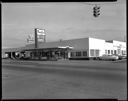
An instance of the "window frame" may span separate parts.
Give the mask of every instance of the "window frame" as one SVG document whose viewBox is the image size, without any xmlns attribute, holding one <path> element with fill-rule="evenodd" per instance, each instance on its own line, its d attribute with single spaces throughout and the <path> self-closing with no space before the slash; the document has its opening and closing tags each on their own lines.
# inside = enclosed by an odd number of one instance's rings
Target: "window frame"
<svg viewBox="0 0 128 101">
<path fill-rule="evenodd" d="M 110 50 L 108 50 L 108 54 L 110 54 Z"/>
<path fill-rule="evenodd" d="M 87 51 L 83 51 L 82 54 L 83 52 L 83 56 L 87 56 Z"/>
<path fill-rule="evenodd" d="M 81 51 L 77 51 L 76 54 L 76 56 L 82 56 Z"/>
<path fill-rule="evenodd" d="M 95 55 L 95 50 L 94 49 L 90 49 L 90 56 L 96 56 Z M 93 55 L 92 54 L 93 51 Z"/>
</svg>

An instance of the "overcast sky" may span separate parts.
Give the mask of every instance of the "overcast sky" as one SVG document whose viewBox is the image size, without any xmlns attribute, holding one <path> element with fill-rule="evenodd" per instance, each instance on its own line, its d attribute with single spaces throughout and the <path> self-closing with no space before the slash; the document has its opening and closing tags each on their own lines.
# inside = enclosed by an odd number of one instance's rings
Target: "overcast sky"
<svg viewBox="0 0 128 101">
<path fill-rule="evenodd" d="M 46 33 L 46 40 L 47 42 L 52 41 L 57 41 L 61 39 L 64 40 L 80 38 L 89 37 L 87 36 L 94 37 L 109 40 L 113 40 L 111 39 L 122 41 L 124 40 L 124 36 L 126 36 L 126 0 L 118 0 L 118 2 L 112 2 L 107 3 L 105 2 L 101 3 L 97 3 L 101 6 L 100 13 L 102 14 L 98 17 L 96 19 L 93 15 L 93 8 L 95 3 L 83 2 L 72 2 L 54 3 L 50 2 L 46 3 L 16 3 L 2 3 L 2 48 L 13 47 L 19 47 L 24 46 L 27 44 L 26 39 L 29 34 L 34 34 L 34 28 L 40 28 L 45 29 Z"/>
</svg>

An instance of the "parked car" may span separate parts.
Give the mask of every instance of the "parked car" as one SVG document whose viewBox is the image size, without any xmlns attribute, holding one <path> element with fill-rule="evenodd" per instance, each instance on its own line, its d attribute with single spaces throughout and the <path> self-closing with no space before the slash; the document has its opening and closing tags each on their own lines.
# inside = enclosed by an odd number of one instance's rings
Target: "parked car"
<svg viewBox="0 0 128 101">
<path fill-rule="evenodd" d="M 125 55 L 118 55 L 119 59 L 119 60 L 126 59 L 128 57 Z"/>
<path fill-rule="evenodd" d="M 118 58 L 120 57 L 113 55 L 102 55 L 102 56 L 98 58 L 101 60 L 112 60 L 112 61 L 120 59 Z"/>
</svg>

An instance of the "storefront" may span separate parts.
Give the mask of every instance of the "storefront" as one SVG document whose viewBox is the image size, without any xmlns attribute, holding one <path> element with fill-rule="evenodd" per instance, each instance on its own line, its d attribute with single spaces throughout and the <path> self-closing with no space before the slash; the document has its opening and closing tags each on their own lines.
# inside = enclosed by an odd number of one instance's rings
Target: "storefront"
<svg viewBox="0 0 128 101">
<path fill-rule="evenodd" d="M 40 49 L 42 48 L 36 49 L 30 49 L 24 50 L 24 57 L 30 59 L 37 59 L 42 60 L 47 59 L 47 60 L 62 59 L 68 59 L 68 55 L 71 49 L 66 47 L 64 48 L 60 48 L 57 47 L 53 48 L 44 48 Z"/>
<path fill-rule="evenodd" d="M 52 42 L 40 43 L 38 48 L 34 48 L 34 44 L 28 45 L 22 48 L 13 49 L 9 50 L 5 50 L 5 53 L 8 54 L 8 57 L 14 59 L 22 58 L 31 59 L 42 60 L 47 59 L 45 60 L 64 59 L 83 59 L 96 58 L 105 54 L 108 55 L 127 55 L 126 52 L 126 42 L 117 41 L 113 40 L 111 41 L 107 41 L 102 39 L 92 38 L 88 37 L 90 38 L 73 39 L 71 40 L 64 40 L 60 42 L 61 41 Z"/>
</svg>

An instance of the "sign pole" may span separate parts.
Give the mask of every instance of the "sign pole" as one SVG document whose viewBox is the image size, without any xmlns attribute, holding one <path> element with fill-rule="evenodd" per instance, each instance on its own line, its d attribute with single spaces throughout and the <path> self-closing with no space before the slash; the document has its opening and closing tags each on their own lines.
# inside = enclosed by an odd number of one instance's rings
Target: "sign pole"
<svg viewBox="0 0 128 101">
<path fill-rule="evenodd" d="M 38 48 L 38 42 L 37 33 L 37 29 L 35 27 L 35 48 Z"/>
</svg>

